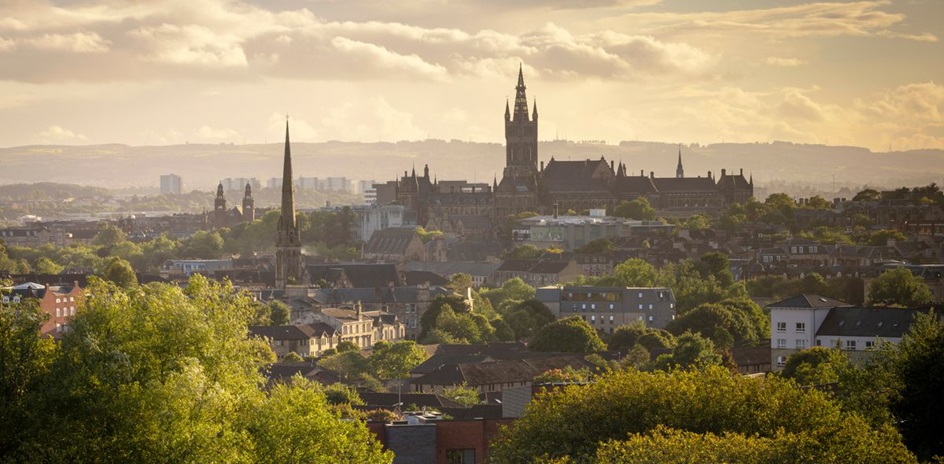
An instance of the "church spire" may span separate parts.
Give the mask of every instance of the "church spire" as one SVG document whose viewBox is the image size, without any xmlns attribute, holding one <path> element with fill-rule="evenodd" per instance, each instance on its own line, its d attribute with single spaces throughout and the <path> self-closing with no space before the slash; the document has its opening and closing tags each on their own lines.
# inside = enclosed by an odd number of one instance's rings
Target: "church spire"
<svg viewBox="0 0 944 464">
<path fill-rule="evenodd" d="M 678 158 L 678 162 L 677 166 L 676 175 L 677 178 L 683 178 L 684 176 L 684 171 L 682 163 L 681 152 L 681 144 L 679 144 Z"/>
<path fill-rule="evenodd" d="M 295 211 L 294 194 L 295 192 L 291 156 L 290 143 L 289 124 L 287 120 L 286 121 L 283 174 L 282 178 L 281 221 L 286 230 L 293 230 L 297 229 L 295 217 Z"/>
<path fill-rule="evenodd" d="M 506 122 L 510 121 L 511 115 L 510 111 L 509 102 L 507 98 L 506 97 L 506 101 L 505 118 Z"/>
<path fill-rule="evenodd" d="M 301 246 L 298 225 L 295 215 L 294 193 L 295 191 L 293 178 L 290 146 L 289 125 L 286 119 L 286 128 L 282 185 L 282 199 L 280 215 L 277 226 L 276 253 L 276 286 L 283 289 L 289 284 L 299 283 L 301 276 Z"/>
<path fill-rule="evenodd" d="M 516 87 L 516 94 L 514 112 L 514 121 L 528 121 L 528 107 L 526 93 L 526 88 L 523 77 L 523 65 L 519 65 L 519 70 L 518 83 Z"/>
</svg>

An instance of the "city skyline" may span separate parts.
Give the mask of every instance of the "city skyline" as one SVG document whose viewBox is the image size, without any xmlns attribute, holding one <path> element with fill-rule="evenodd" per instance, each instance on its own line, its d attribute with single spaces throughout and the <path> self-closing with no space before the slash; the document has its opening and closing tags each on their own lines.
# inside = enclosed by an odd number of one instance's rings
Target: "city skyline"
<svg viewBox="0 0 944 464">
<path fill-rule="evenodd" d="M 795 2 L 695 1 L 621 0 L 525 2 L 510 6 L 494 2 L 405 2 L 282 0 L 277 2 L 213 0 L 136 2 L 134 1 L 13 1 L 0 6 L 0 123 L 6 128 L 0 145 L 123 143 L 133 145 L 164 145 L 184 143 L 276 143 L 286 112 L 291 116 L 293 139 L 300 142 L 453 139 L 501 143 L 505 98 L 513 99 L 518 66 L 523 65 L 529 96 L 536 101 L 543 119 L 539 139 L 604 140 L 612 145 L 623 140 L 693 143 L 776 141 L 862 146 L 877 151 L 944 147 L 944 84 L 933 80 L 943 72 L 940 19 L 944 6 L 932 1 Z"/>
</svg>

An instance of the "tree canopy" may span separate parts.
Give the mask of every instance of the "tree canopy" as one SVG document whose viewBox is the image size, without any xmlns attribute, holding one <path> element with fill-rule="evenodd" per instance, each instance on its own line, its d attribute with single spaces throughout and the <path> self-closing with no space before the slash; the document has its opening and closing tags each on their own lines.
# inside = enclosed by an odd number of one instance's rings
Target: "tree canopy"
<svg viewBox="0 0 944 464">
<path fill-rule="evenodd" d="M 562 391 L 545 394 L 531 404 L 527 414 L 503 431 L 492 447 L 490 458 L 496 464 L 538 462 L 636 462 L 633 453 L 648 453 L 660 449 L 672 449 L 684 456 L 699 452 L 699 448 L 685 449 L 686 443 L 692 443 L 690 434 L 721 437 L 752 437 L 756 441 L 797 440 L 805 443 L 803 449 L 812 453 L 797 460 L 788 459 L 779 462 L 810 462 L 856 463 L 870 461 L 912 463 L 917 462 L 901 442 L 897 433 L 887 428 L 873 429 L 857 415 L 843 415 L 838 406 L 817 390 L 801 390 L 791 382 L 774 378 L 762 379 L 733 375 L 722 367 L 700 370 L 646 373 L 630 369 L 608 375 L 589 385 L 565 387 Z M 635 437 L 657 437 L 665 429 L 683 432 L 669 444 L 634 442 Z M 784 443 L 774 449 L 774 453 L 749 462 L 777 462 L 762 458 L 786 451 Z M 706 461 L 697 460 L 680 462 L 717 462 L 710 459 Z M 705 452 L 711 452 L 714 446 L 708 446 Z M 836 440 L 841 435 L 849 440 Z"/>
<path fill-rule="evenodd" d="M 868 297 L 870 304 L 888 306 L 894 305 L 908 307 L 922 306 L 931 302 L 932 298 L 930 290 L 923 280 L 905 268 L 900 267 L 886 271 L 873 280 L 869 286 Z"/>
<path fill-rule="evenodd" d="M 546 325 L 534 333 L 528 347 L 531 351 L 593 353 L 604 350 L 606 346 L 592 327 L 585 320 L 575 316 L 558 320 Z"/>
</svg>

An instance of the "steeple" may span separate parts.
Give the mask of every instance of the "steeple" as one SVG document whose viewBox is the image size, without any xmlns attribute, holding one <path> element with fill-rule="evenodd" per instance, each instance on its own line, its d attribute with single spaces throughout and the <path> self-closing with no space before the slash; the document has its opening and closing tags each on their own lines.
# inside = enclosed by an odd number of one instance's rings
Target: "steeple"
<svg viewBox="0 0 944 464">
<path fill-rule="evenodd" d="M 507 98 L 506 97 L 506 101 L 505 118 L 506 122 L 510 121 L 511 115 L 510 111 L 509 102 Z"/>
<path fill-rule="evenodd" d="M 619 177 L 624 177 L 625 175 L 625 171 L 624 164 L 620 161 L 619 165 L 618 166 L 616 176 Z"/>
<path fill-rule="evenodd" d="M 254 201 L 252 197 L 251 185 L 248 181 L 245 188 L 244 198 L 242 202 L 243 212 L 243 220 L 251 222 L 255 219 L 254 210 Z"/>
<path fill-rule="evenodd" d="M 519 65 L 519 70 L 518 83 L 516 87 L 516 93 L 514 115 L 514 121 L 528 121 L 528 108 L 526 93 L 526 88 L 523 77 L 523 65 Z"/>
<path fill-rule="evenodd" d="M 218 185 L 216 197 L 214 203 L 214 209 L 217 214 L 221 211 L 226 211 L 226 202 L 224 194 L 222 182 L 221 181 Z"/>
<path fill-rule="evenodd" d="M 678 158 L 678 162 L 677 166 L 676 175 L 677 178 L 683 178 L 684 176 L 684 171 L 682 163 L 681 154 L 681 144 L 679 144 Z"/>
<path fill-rule="evenodd" d="M 299 283 L 301 276 L 301 246 L 298 225 L 295 217 L 294 188 L 290 147 L 289 124 L 286 120 L 286 129 L 282 186 L 282 197 L 281 212 L 277 226 L 276 257 L 276 287 L 285 288 L 288 283 Z"/>
<path fill-rule="evenodd" d="M 538 119 L 538 115 L 536 99 L 535 97 L 533 104 L 533 107 L 532 120 L 536 121 Z"/>
</svg>

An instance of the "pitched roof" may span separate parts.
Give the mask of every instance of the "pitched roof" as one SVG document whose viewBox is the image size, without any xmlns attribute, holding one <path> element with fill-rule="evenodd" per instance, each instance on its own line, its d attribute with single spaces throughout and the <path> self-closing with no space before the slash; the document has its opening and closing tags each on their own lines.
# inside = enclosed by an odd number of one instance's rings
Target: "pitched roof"
<svg viewBox="0 0 944 464">
<path fill-rule="evenodd" d="M 669 192 L 696 191 L 709 191 L 716 190 L 715 182 L 711 179 L 706 177 L 693 177 L 677 178 L 674 177 L 670 178 L 654 178 L 653 182 L 657 189 L 662 193 Z"/>
<path fill-rule="evenodd" d="M 611 168 L 603 158 L 597 160 L 569 161 L 559 161 L 551 159 L 541 174 L 542 184 L 548 191 L 598 191 L 607 191 L 607 186 L 603 180 L 613 177 Z"/>
<path fill-rule="evenodd" d="M 778 302 L 768 305 L 769 308 L 816 308 L 818 309 L 845 306 L 850 306 L 850 304 L 841 301 L 818 295 L 810 294 L 800 294 Z"/>
<path fill-rule="evenodd" d="M 433 272 L 429 271 L 405 271 L 406 281 L 407 285 L 417 285 L 427 283 L 434 285 L 445 285 L 449 283 L 449 279 Z"/>
<path fill-rule="evenodd" d="M 742 173 L 737 174 L 729 174 L 723 175 L 718 178 L 717 185 L 718 189 L 724 189 L 728 190 L 737 189 L 750 189 L 751 185 L 748 180 L 744 177 Z"/>
<path fill-rule="evenodd" d="M 900 338 L 907 331 L 916 314 L 927 310 L 919 309 L 842 307 L 831 309 L 817 331 L 816 336 L 865 337 Z"/>
<path fill-rule="evenodd" d="M 400 391 L 401 393 L 394 392 L 390 393 L 366 392 L 359 392 L 359 396 L 365 402 L 365 406 L 374 408 L 381 407 L 390 408 L 395 407 L 396 403 L 401 402 L 404 409 L 408 405 L 414 405 L 420 408 L 433 408 L 439 410 L 446 408 L 465 408 L 460 404 L 439 395 L 428 393 L 408 393 Z"/>
<path fill-rule="evenodd" d="M 304 340 L 316 337 L 327 336 L 333 336 L 337 331 L 326 323 L 319 323 L 300 325 L 266 326 L 250 326 L 249 331 L 252 336 L 258 336 L 268 338 L 274 340 Z"/>
<path fill-rule="evenodd" d="M 658 190 L 652 180 L 646 176 L 626 176 L 624 177 L 617 177 L 614 181 L 614 190 L 619 193 L 638 193 L 645 194 L 656 193 Z"/>
<path fill-rule="evenodd" d="M 329 283 L 335 283 L 342 272 L 350 281 L 353 288 L 361 288 L 385 287 L 392 283 L 393 286 L 400 286 L 400 279 L 395 264 L 389 263 L 351 263 L 347 264 L 326 264 L 308 265 L 307 270 L 312 282 L 316 282 L 323 279 Z"/>
<path fill-rule="evenodd" d="M 374 232 L 365 247 L 364 252 L 366 254 L 405 255 L 413 241 L 419 239 L 416 229 L 412 227 L 395 227 L 381 230 Z"/>
<path fill-rule="evenodd" d="M 323 305 L 337 305 L 358 302 L 366 304 L 387 303 L 411 303 L 420 302 L 420 291 L 416 286 L 400 287 L 384 287 L 360 288 L 337 288 L 313 289 L 308 292 L 313 300 Z M 429 296 L 430 300 L 439 295 L 445 295 L 452 292 L 444 288 L 432 285 L 429 290 Z"/>
</svg>

